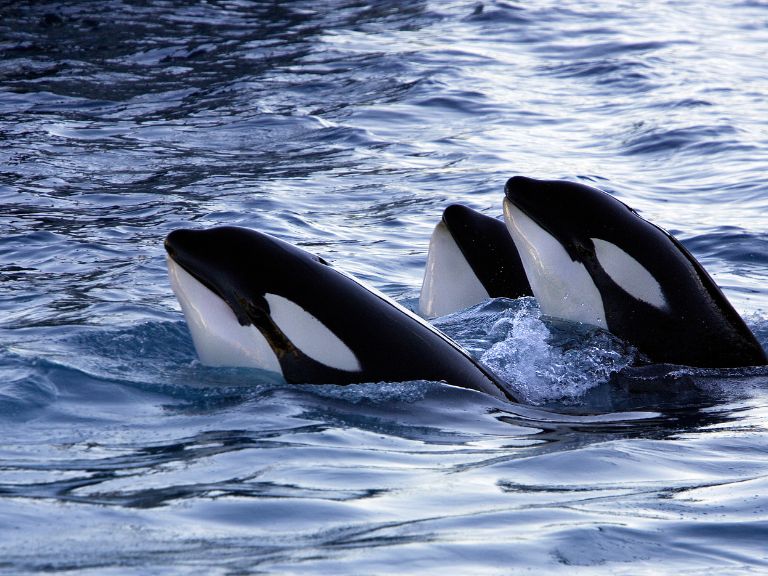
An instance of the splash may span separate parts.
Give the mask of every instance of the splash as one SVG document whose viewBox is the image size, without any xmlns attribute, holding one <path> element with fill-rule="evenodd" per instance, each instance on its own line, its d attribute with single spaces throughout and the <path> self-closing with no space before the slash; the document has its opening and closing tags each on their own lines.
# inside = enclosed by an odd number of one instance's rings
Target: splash
<svg viewBox="0 0 768 576">
<path fill-rule="evenodd" d="M 589 390 L 605 382 L 615 373 L 631 364 L 636 354 L 620 340 L 605 331 L 582 325 L 543 318 L 535 300 L 531 298 L 522 298 L 514 301 L 499 299 L 468 309 L 440 322 L 443 328 L 480 358 L 486 365 L 520 394 L 526 403 L 539 404 L 556 400 L 575 401 Z"/>
<path fill-rule="evenodd" d="M 744 316 L 745 322 L 755 335 L 761 346 L 768 352 L 768 315 L 764 310 L 759 310 Z"/>
</svg>

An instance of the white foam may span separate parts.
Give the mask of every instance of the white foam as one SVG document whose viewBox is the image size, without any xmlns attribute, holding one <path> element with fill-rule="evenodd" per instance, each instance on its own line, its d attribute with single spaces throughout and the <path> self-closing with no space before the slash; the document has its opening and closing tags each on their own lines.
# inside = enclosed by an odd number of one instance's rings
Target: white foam
<svg viewBox="0 0 768 576">
<path fill-rule="evenodd" d="M 481 356 L 482 361 L 517 392 L 527 404 L 540 404 L 552 400 L 575 399 L 609 379 L 612 373 L 619 371 L 631 363 L 632 359 L 621 346 L 619 341 L 606 332 L 598 331 L 580 338 L 577 346 L 559 347 L 551 345 L 552 333 L 543 321 L 533 299 L 527 299 L 526 304 L 520 305 L 518 300 L 515 307 L 495 316 L 488 334 L 494 342 Z"/>
</svg>

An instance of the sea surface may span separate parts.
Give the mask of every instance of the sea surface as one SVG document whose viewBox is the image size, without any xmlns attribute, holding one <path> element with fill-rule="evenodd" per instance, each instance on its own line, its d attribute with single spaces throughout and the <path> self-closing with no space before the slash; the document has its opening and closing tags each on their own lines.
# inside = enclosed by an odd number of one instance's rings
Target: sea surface
<svg viewBox="0 0 768 576">
<path fill-rule="evenodd" d="M 166 273 L 163 237 L 175 228 L 237 225 L 258 228 L 311 251 L 412 308 L 418 296 L 431 231 L 445 206 L 456 201 L 498 217 L 504 182 L 514 174 L 581 181 L 610 192 L 677 236 L 710 272 L 764 345 L 768 348 L 768 3 L 667 0 L 636 2 L 553 0 L 520 2 L 153 0 L 0 2 L 0 574 L 138 574 L 768 574 L 768 369 L 706 370 L 663 366 L 633 367 L 634 351 L 610 335 L 542 317 L 533 299 L 489 301 L 434 322 L 514 385 L 526 402 L 512 404 L 436 382 L 374 383 L 351 386 L 288 385 L 255 370 L 200 366 Z"/>
</svg>

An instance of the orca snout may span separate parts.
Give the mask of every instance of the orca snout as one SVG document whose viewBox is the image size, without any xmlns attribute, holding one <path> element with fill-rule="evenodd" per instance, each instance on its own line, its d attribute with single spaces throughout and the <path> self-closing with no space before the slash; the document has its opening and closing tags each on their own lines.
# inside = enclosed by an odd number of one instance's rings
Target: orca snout
<svg viewBox="0 0 768 576">
<path fill-rule="evenodd" d="M 467 224 L 467 221 L 473 221 L 476 217 L 476 213 L 471 209 L 463 205 L 457 204 L 450 204 L 444 211 L 442 217 L 442 222 L 447 226 L 449 230 L 456 230 Z"/>
<path fill-rule="evenodd" d="M 231 254 L 233 245 L 222 232 L 224 228 L 212 229 L 178 229 L 169 233 L 164 240 L 164 247 L 169 257 L 178 263 L 186 267 L 197 267 L 195 263 L 213 261 L 225 254 Z"/>
<path fill-rule="evenodd" d="M 540 182 L 534 179 L 522 176 L 516 176 L 509 178 L 505 185 L 505 195 L 507 199 L 515 203 L 518 203 L 533 192 L 533 190 L 540 186 Z"/>
<path fill-rule="evenodd" d="M 178 229 L 169 233 L 164 240 L 164 247 L 169 256 L 174 257 L 182 250 L 184 246 L 190 242 L 191 238 L 196 235 L 196 231 L 187 229 Z"/>
</svg>

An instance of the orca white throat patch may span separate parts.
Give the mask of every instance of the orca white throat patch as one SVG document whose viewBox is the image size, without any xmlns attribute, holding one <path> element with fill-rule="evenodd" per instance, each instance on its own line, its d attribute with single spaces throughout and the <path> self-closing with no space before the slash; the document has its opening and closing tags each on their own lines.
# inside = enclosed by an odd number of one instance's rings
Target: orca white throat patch
<svg viewBox="0 0 768 576">
<path fill-rule="evenodd" d="M 619 247 L 614 244 L 604 240 L 592 238 L 597 259 L 603 269 L 618 286 L 635 298 L 645 302 L 660 309 L 667 309 L 668 305 L 660 285 L 651 273 L 639 262 Z"/>
<path fill-rule="evenodd" d="M 437 224 L 431 237 L 424 279 L 419 300 L 419 312 L 429 318 L 441 316 L 466 308 L 490 298 L 488 293 L 471 268 L 449 231 L 445 223 L 441 221 Z"/>
<path fill-rule="evenodd" d="M 271 318 L 277 326 L 293 344 L 307 356 L 318 362 L 335 369 L 351 372 L 360 372 L 362 368 L 354 352 L 328 328 L 320 321 L 300 306 L 287 298 L 273 294 L 265 294 L 265 298 L 269 305 Z"/>
<path fill-rule="evenodd" d="M 503 203 L 505 222 L 519 253 L 532 290 L 539 304 L 541 310 L 545 315 L 593 325 L 607 329 L 607 325 L 602 297 L 590 274 L 582 263 L 573 261 L 560 242 L 509 201 L 505 199 Z"/>
<path fill-rule="evenodd" d="M 217 367 L 243 367 L 258 368 L 283 374 L 279 362 L 274 352 L 266 339 L 257 328 L 251 325 L 242 326 L 233 312 L 226 302 L 168 257 L 167 261 L 172 288 L 178 299 L 190 330 L 195 348 L 202 364 Z"/>
</svg>

